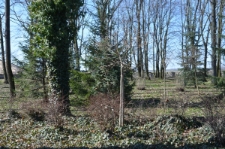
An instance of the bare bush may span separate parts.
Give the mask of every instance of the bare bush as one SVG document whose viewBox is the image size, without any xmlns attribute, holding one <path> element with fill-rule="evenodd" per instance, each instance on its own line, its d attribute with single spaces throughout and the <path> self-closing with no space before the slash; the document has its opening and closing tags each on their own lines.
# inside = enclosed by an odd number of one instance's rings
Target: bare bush
<svg viewBox="0 0 225 149">
<path fill-rule="evenodd" d="M 134 99 L 130 101 L 125 108 L 125 121 L 130 124 L 131 123 L 135 123 L 135 125 L 141 125 L 145 123 L 145 122 L 155 118 L 157 115 L 157 106 L 160 101 L 157 101 L 157 99 Z"/>
<path fill-rule="evenodd" d="M 45 103 L 46 114 L 45 119 L 47 122 L 55 126 L 56 128 L 63 129 L 64 121 L 62 113 L 64 106 L 65 106 L 61 100 L 58 100 L 54 98 L 51 99 L 54 99 L 50 101 Z"/>
<path fill-rule="evenodd" d="M 223 145 L 225 144 L 224 139 L 225 141 L 225 116 L 223 112 L 224 112 L 224 106 L 222 106 L 216 102 L 214 102 L 218 99 L 209 98 L 205 98 L 207 99 L 203 99 L 203 109 L 205 114 L 206 122 L 213 130 L 215 134 L 215 136 L 214 141 Z"/>
<path fill-rule="evenodd" d="M 53 102 L 53 100 L 49 101 L 37 100 L 39 101 L 33 101 L 27 102 L 22 104 L 21 108 L 24 114 L 33 120 L 38 121 L 46 121 L 50 124 L 55 126 L 57 128 L 63 129 L 64 121 L 62 115 L 62 109 L 64 105 L 61 100 L 56 100 L 56 98 Z"/>
<path fill-rule="evenodd" d="M 99 95 L 92 96 L 90 99 L 90 103 L 88 107 L 88 113 L 100 124 L 102 129 L 105 130 L 113 130 L 117 123 L 119 116 L 119 96 L 114 97 L 108 94 L 97 94 Z"/>
<path fill-rule="evenodd" d="M 183 93 L 179 91 L 176 91 L 176 96 L 175 96 L 167 102 L 168 106 L 173 108 L 173 114 L 181 115 L 184 116 L 187 109 L 188 109 L 190 100 L 190 97 Z"/>
<path fill-rule="evenodd" d="M 38 121 L 43 121 L 45 117 L 45 113 L 43 107 L 43 105 L 42 101 L 29 101 L 31 102 L 26 102 L 21 105 L 21 108 L 24 114 L 29 117 L 33 120 Z"/>
<path fill-rule="evenodd" d="M 176 75 L 175 81 L 176 79 L 176 87 L 179 88 L 185 88 L 186 83 L 185 85 L 185 79 L 183 75 L 179 73 Z"/>
<path fill-rule="evenodd" d="M 182 87 L 178 87 L 177 86 L 176 91 L 184 92 L 186 90 Z"/>
<path fill-rule="evenodd" d="M 145 86 L 145 78 L 138 78 L 137 81 L 136 85 L 137 83 L 137 89 L 140 90 L 145 90 L 146 89 Z"/>
</svg>

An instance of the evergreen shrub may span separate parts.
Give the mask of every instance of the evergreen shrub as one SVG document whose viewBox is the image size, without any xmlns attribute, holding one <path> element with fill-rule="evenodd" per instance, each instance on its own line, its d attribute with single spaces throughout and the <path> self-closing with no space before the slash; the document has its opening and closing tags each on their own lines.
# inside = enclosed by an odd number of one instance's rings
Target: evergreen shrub
<svg viewBox="0 0 225 149">
<path fill-rule="evenodd" d="M 71 102 L 72 104 L 77 106 L 82 105 L 86 105 L 90 96 L 95 92 L 94 85 L 95 87 L 95 81 L 92 77 L 90 73 L 86 72 L 81 72 L 74 70 L 72 70 L 71 73 L 70 82 L 70 86 L 71 92 L 70 92 L 72 96 L 70 96 Z"/>
</svg>

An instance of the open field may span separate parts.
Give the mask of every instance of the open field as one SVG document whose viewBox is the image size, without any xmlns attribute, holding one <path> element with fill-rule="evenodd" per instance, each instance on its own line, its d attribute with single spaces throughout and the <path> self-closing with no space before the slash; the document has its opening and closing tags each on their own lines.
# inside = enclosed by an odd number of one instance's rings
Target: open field
<svg viewBox="0 0 225 149">
<path fill-rule="evenodd" d="M 224 107 L 225 103 L 222 90 L 212 86 L 210 82 L 206 82 L 200 85 L 198 90 L 190 85 L 184 88 L 174 79 L 170 79 L 166 80 L 166 89 L 164 80 L 156 79 L 152 80 L 146 80 L 142 83 L 136 82 L 133 93 L 132 100 L 126 104 L 125 111 L 125 126 L 119 127 L 116 125 L 112 127 L 105 127 L 111 129 L 103 129 L 102 125 L 92 117 L 90 117 L 86 107 L 77 107 L 72 105 L 71 109 L 73 116 L 69 116 L 52 115 L 51 121 L 44 119 L 35 119 L 30 115 L 26 113 L 29 106 L 37 110 L 43 106 L 37 99 L 17 98 L 11 101 L 8 96 L 8 86 L 0 82 L 0 147 L 13 148 L 42 148 L 46 147 L 53 148 L 110 148 L 128 148 L 132 149 L 147 148 L 212 148 L 216 147 L 220 148 L 224 148 L 223 144 L 217 138 L 218 131 L 222 131 L 222 136 L 225 132 L 223 128 L 225 125 L 225 109 Z M 13 110 L 15 114 L 9 118 L 8 113 Z M 144 86 L 143 90 L 138 90 L 138 85 Z M 214 115 L 214 119 L 210 119 L 210 115 Z M 33 116 L 41 115 L 41 113 L 37 113 Z M 109 126 L 112 121 L 108 120 Z M 33 105 L 38 103 L 41 105 Z"/>
<path fill-rule="evenodd" d="M 139 110 L 140 110 L 146 113 L 146 111 L 150 113 L 154 110 L 154 114 L 159 115 L 166 115 L 177 114 L 186 116 L 191 117 L 193 116 L 200 117 L 204 116 L 204 100 L 210 98 L 216 102 L 222 102 L 223 97 L 223 93 L 221 89 L 216 88 L 212 86 L 210 82 L 206 82 L 203 84 L 199 85 L 198 90 L 192 86 L 188 86 L 183 89 L 180 85 L 175 79 L 166 80 L 166 85 L 163 80 L 157 79 L 155 80 L 146 80 L 145 85 L 145 90 L 138 90 L 136 86 L 134 89 L 133 101 L 132 99 L 131 103 L 136 106 L 139 106 Z"/>
</svg>

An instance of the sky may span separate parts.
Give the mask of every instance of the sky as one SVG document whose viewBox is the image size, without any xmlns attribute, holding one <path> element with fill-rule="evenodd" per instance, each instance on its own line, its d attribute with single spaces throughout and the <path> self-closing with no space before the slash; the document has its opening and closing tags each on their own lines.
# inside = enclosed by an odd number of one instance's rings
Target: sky
<svg viewBox="0 0 225 149">
<path fill-rule="evenodd" d="M 12 57 L 16 57 L 18 59 L 22 60 L 23 58 L 23 54 L 19 46 L 19 43 L 24 41 L 25 39 L 25 32 L 20 26 L 16 20 L 15 14 L 14 11 L 16 11 L 17 15 L 17 17 L 24 21 L 27 19 L 27 14 L 26 9 L 19 4 L 15 4 L 17 5 L 12 5 L 11 10 L 11 47 Z M 168 64 L 167 69 L 171 69 L 180 67 L 178 63 L 180 61 L 177 56 L 178 55 L 178 51 L 180 51 L 179 40 L 177 37 L 173 37 L 175 38 L 170 40 L 172 40 L 172 43 L 169 52 L 168 50 L 168 55 L 169 59 L 167 61 Z M 4 0 L 0 0 L 0 14 L 4 14 Z M 152 59 L 150 59 L 149 67 L 151 67 L 148 69 L 152 70 Z M 90 36 L 89 35 L 89 32 L 86 28 L 85 33 L 86 37 Z M 178 26 L 178 24 L 174 24 L 174 26 Z M 209 62 L 208 64 L 210 65 L 210 61 Z M 4 28 L 4 24 L 3 23 L 3 26 Z M 90 5 L 89 5 L 90 7 L 92 6 Z M 4 20 L 2 21 L 4 22 Z M 176 23 L 178 23 L 177 21 Z M 210 56 L 209 59 L 210 60 Z"/>
<path fill-rule="evenodd" d="M 20 49 L 19 44 L 20 46 L 20 42 L 23 42 L 25 38 L 24 37 L 25 33 L 23 29 L 22 29 L 18 23 L 17 18 L 19 18 L 23 20 L 27 20 L 26 19 L 27 14 L 25 10 L 22 6 L 21 4 L 17 3 L 15 4 L 13 0 L 11 0 L 11 4 L 10 19 L 10 27 L 11 45 L 11 49 L 12 63 L 13 61 L 13 57 L 15 57 L 20 60 L 24 59 L 23 58 L 23 54 Z M 0 0 L 0 12 L 1 16 L 4 16 L 5 14 L 4 5 L 5 0 Z M 3 17 L 2 22 L 3 32 L 4 34 L 5 26 L 5 17 Z M 14 0 L 18 2 L 20 0 Z M 17 15 L 16 17 L 15 15 L 15 11 Z M 23 1 L 25 0 L 21 0 Z"/>
</svg>

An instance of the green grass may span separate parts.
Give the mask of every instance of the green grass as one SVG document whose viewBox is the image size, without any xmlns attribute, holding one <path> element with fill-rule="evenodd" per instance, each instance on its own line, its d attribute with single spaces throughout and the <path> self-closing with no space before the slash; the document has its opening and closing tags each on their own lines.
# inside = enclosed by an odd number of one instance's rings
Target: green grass
<svg viewBox="0 0 225 149">
<path fill-rule="evenodd" d="M 175 79 L 170 79 L 166 80 L 166 99 L 164 99 L 164 80 L 159 79 L 156 79 L 152 80 L 144 80 L 141 84 L 145 86 L 145 90 L 138 90 L 136 85 L 134 88 L 133 93 L 133 97 L 132 95 L 133 100 L 152 100 L 152 99 L 156 100 L 160 103 L 156 105 L 153 107 L 159 109 L 157 113 L 157 115 L 166 114 L 161 111 L 165 111 L 163 106 L 162 108 L 162 104 L 163 105 L 165 101 L 168 101 L 169 111 L 177 111 L 172 109 L 178 108 L 178 104 L 182 104 L 183 102 L 188 103 L 194 103 L 198 104 L 199 103 L 205 98 L 208 96 L 218 96 L 222 91 L 218 89 L 211 85 L 210 81 L 206 82 L 203 84 L 199 84 L 199 91 L 195 88 L 192 86 L 188 86 L 183 89 L 186 91 L 182 92 L 177 90 L 180 86 Z M 0 79 L 0 111 L 5 111 L 3 110 L 9 109 L 10 105 L 17 109 L 19 108 L 21 103 L 34 100 L 28 97 L 26 97 L 16 98 L 13 103 L 9 103 L 9 98 L 8 91 L 9 93 L 9 88 L 7 88 L 8 84 L 4 84 L 2 79 L 1 81 Z M 193 107 L 185 107 L 187 112 L 183 112 L 187 115 L 193 115 Z M 79 107 L 76 107 L 74 102 L 72 102 L 71 101 L 72 105 L 71 107 L 72 111 L 79 111 L 80 114 Z M 147 106 L 152 107 L 151 102 L 150 105 L 145 105 Z M 19 91 L 17 94 L 20 95 Z M 196 110 L 196 106 L 194 109 Z M 138 82 L 135 83 L 138 84 Z"/>
<path fill-rule="evenodd" d="M 166 86 L 165 88 L 164 80 L 158 79 L 154 79 L 156 80 L 147 80 L 146 79 L 144 83 L 141 84 L 145 84 L 145 90 L 139 90 L 135 86 L 134 91 L 133 100 L 139 100 L 139 101 L 143 100 L 158 99 L 160 104 L 156 105 L 153 107 L 150 104 L 149 107 L 154 108 L 156 108 L 155 110 L 155 114 L 158 115 L 180 114 L 182 114 L 189 117 L 192 116 L 203 116 L 202 107 L 202 101 L 206 99 L 206 98 L 210 98 L 214 97 L 217 98 L 222 92 L 222 90 L 220 90 L 212 85 L 210 81 L 199 84 L 199 86 L 198 90 L 192 86 L 187 86 L 184 88 L 184 92 L 177 90 L 179 89 L 181 85 L 174 79 L 175 80 L 166 80 Z M 164 93 L 164 89 L 166 89 L 166 99 L 164 99 L 165 97 Z M 142 111 L 143 113 L 147 113 L 143 110 Z M 161 105 L 166 105 L 167 106 L 163 106 Z M 139 114 L 141 114 L 140 111 Z M 166 102 L 165 104 L 163 103 Z"/>
</svg>

